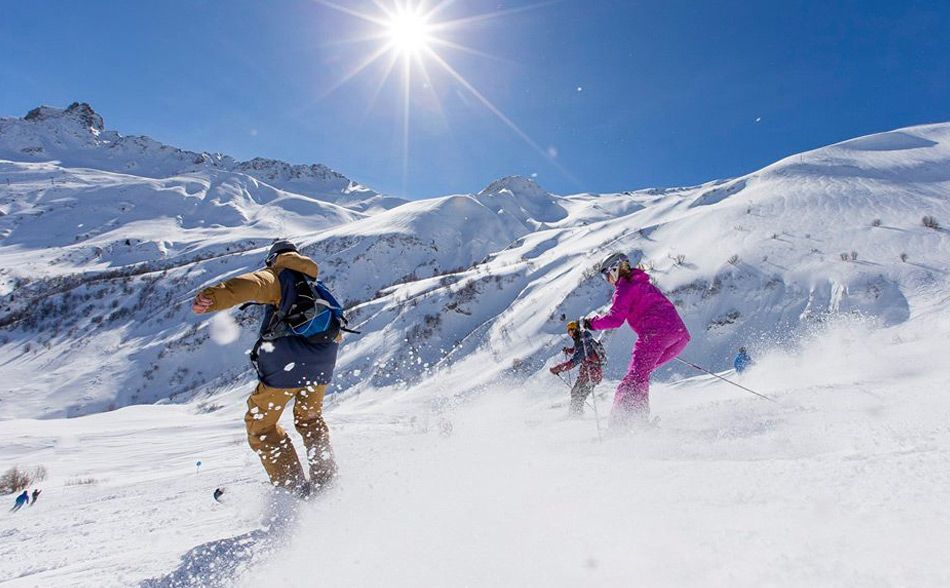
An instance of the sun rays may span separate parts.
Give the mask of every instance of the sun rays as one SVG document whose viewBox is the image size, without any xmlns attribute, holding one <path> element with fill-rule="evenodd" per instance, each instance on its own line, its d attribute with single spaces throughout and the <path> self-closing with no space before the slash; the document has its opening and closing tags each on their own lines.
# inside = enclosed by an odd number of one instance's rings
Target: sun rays
<svg viewBox="0 0 950 588">
<path fill-rule="evenodd" d="M 514 13 L 534 9 L 552 3 L 548 2 L 513 9 L 449 19 L 439 18 L 456 0 L 443 0 L 431 6 L 423 0 L 372 0 L 371 11 L 355 9 L 330 0 L 313 0 L 318 4 L 353 17 L 371 25 L 372 33 L 350 40 L 355 43 L 375 42 L 376 46 L 327 90 L 326 94 L 333 92 L 378 63 L 382 63 L 380 78 L 370 99 L 370 105 L 374 102 L 395 71 L 401 76 L 403 173 L 403 190 L 407 188 L 409 169 L 410 137 L 410 122 L 413 102 L 412 87 L 414 76 L 418 76 L 432 90 L 436 82 L 434 72 L 441 72 L 448 83 L 455 84 L 487 110 L 539 155 L 551 163 L 569 178 L 573 178 L 547 150 L 543 148 L 450 63 L 440 50 L 458 51 L 490 59 L 498 59 L 491 55 L 461 44 L 449 38 L 453 31 L 460 31 L 469 26 Z M 437 113 L 444 118 L 444 111 L 434 91 Z"/>
</svg>

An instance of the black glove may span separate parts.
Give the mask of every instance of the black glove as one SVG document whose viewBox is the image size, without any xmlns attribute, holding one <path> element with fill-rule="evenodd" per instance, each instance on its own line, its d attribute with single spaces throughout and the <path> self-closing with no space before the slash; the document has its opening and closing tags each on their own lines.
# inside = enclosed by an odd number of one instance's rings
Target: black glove
<svg viewBox="0 0 950 588">
<path fill-rule="evenodd" d="M 581 325 L 583 329 L 587 330 L 591 330 L 591 320 L 585 317 L 580 320 Z"/>
</svg>

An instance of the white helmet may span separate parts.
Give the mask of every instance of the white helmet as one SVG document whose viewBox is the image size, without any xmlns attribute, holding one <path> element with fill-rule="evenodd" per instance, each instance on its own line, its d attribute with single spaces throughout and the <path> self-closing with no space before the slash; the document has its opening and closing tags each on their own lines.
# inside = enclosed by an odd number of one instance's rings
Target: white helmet
<svg viewBox="0 0 950 588">
<path fill-rule="evenodd" d="M 629 265 L 630 261 L 629 257 L 625 254 L 620 252 L 616 252 L 609 255 L 599 264 L 598 269 L 602 276 L 609 282 L 612 278 L 614 282 L 618 279 L 621 266 L 625 263 Z"/>
</svg>

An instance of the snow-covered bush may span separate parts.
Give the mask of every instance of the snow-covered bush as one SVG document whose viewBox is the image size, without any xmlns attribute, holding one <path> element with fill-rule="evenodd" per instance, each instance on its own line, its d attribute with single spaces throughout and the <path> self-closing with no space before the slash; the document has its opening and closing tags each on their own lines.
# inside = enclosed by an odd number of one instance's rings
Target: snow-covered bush
<svg viewBox="0 0 950 588">
<path fill-rule="evenodd" d="M 599 264 L 593 264 L 588 266 L 587 266 L 582 274 L 582 281 L 585 282 L 599 275 Z"/>
<path fill-rule="evenodd" d="M 47 471 L 45 467 L 41 465 L 35 467 L 31 470 L 22 469 L 17 466 L 13 466 L 0 475 L 0 494 L 9 494 L 22 491 L 30 486 L 35 482 L 47 479 Z"/>
<path fill-rule="evenodd" d="M 28 476 L 27 472 L 20 470 L 17 466 L 13 466 L 6 471 L 0 478 L 0 493 L 5 494 L 9 494 L 20 491 L 28 487 L 32 481 Z"/>
</svg>

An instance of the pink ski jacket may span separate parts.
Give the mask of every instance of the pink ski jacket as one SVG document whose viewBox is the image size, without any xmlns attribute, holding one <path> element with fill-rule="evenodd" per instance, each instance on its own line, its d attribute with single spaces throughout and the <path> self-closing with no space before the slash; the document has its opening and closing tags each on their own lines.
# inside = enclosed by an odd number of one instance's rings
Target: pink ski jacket
<svg viewBox="0 0 950 588">
<path fill-rule="evenodd" d="M 607 314 L 593 318 L 590 322 L 592 330 L 603 330 L 617 328 L 626 321 L 639 336 L 650 333 L 683 331 L 687 330 L 675 307 L 663 293 L 651 283 L 647 273 L 639 269 L 633 269 L 630 277 L 626 279 L 622 278 L 616 283 L 611 307 Z"/>
</svg>

